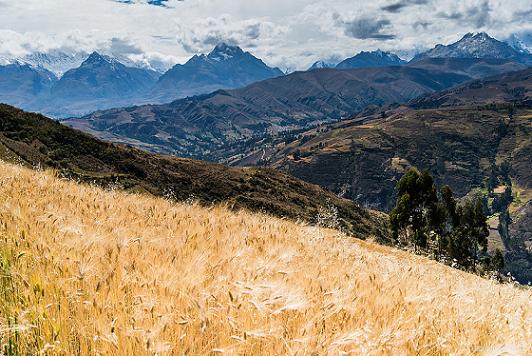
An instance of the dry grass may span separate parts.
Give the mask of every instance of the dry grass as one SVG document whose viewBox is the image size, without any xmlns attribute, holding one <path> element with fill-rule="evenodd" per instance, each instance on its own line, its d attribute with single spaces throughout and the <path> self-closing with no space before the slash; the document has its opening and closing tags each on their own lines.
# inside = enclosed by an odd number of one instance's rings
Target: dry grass
<svg viewBox="0 0 532 356">
<path fill-rule="evenodd" d="M 0 264 L 1 268 L 0 337 L 3 352 L 26 354 L 120 354 L 125 355 L 162 354 L 342 354 L 389 355 L 414 354 L 532 354 L 531 291 L 494 283 L 403 252 L 341 236 L 336 233 L 265 216 L 231 212 L 223 207 L 204 208 L 194 205 L 178 205 L 159 199 L 106 191 L 57 179 L 50 173 L 36 172 L 0 163 Z"/>
</svg>

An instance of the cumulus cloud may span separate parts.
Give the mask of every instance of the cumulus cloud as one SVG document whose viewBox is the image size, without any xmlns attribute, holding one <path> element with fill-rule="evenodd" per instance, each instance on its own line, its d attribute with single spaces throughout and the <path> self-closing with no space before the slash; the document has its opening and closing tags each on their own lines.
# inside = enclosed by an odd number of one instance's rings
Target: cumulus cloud
<svg viewBox="0 0 532 356">
<path fill-rule="evenodd" d="M 399 12 L 403 9 L 408 7 L 412 5 L 423 5 L 428 3 L 428 0 L 403 0 L 388 5 L 382 6 L 381 9 L 388 12 L 395 13 Z"/>
<path fill-rule="evenodd" d="M 463 24 L 469 24 L 475 28 L 479 28 L 484 27 L 490 24 L 492 20 L 491 13 L 492 10 L 488 1 L 485 1 L 480 4 L 474 4 L 465 8 L 455 8 L 449 11 L 444 11 L 437 13 L 437 16 L 450 20 L 457 21 Z"/>
<path fill-rule="evenodd" d="M 163 67 L 187 61 L 194 54 L 208 52 L 220 41 L 236 44 L 265 60 L 268 64 L 286 69 L 305 69 L 316 60 L 351 56 L 362 50 L 380 49 L 393 51 L 407 58 L 438 43 L 448 43 L 458 40 L 465 32 L 484 31 L 499 39 L 505 39 L 513 35 L 524 36 L 532 30 L 530 19 L 530 0 L 514 0 L 508 3 L 497 0 L 472 0 L 460 2 L 452 0 L 374 0 L 370 2 L 359 0 L 268 0 L 166 0 L 36 0 L 14 1 L 0 0 L 0 56 L 21 56 L 35 51 L 44 52 L 52 50 L 85 51 L 97 50 L 137 61 L 142 61 Z"/>
<path fill-rule="evenodd" d="M 247 48 L 252 48 L 256 47 L 261 43 L 270 42 L 274 39 L 282 41 L 281 37 L 285 28 L 263 20 L 238 20 L 229 15 L 225 15 L 220 17 L 211 17 L 193 22 L 192 26 L 185 26 L 179 25 L 178 34 L 176 38 L 177 42 L 188 52 L 193 53 L 204 52 L 209 50 L 218 43 L 223 42 L 234 45 L 238 45 Z"/>
<path fill-rule="evenodd" d="M 112 1 L 124 4 L 145 4 L 150 5 L 163 7 L 167 7 L 168 5 L 169 0 L 147 0 L 143 1 L 125 0 L 110 0 Z M 179 1 L 184 1 L 182 0 L 176 0 Z"/>
<path fill-rule="evenodd" d="M 336 16 L 337 20 L 337 24 L 343 27 L 346 35 L 358 39 L 370 39 L 387 40 L 395 38 L 396 36 L 389 33 L 384 32 L 391 27 L 391 21 L 387 19 L 377 19 L 369 17 L 360 17 L 348 20 L 341 19 L 338 14 Z"/>
</svg>

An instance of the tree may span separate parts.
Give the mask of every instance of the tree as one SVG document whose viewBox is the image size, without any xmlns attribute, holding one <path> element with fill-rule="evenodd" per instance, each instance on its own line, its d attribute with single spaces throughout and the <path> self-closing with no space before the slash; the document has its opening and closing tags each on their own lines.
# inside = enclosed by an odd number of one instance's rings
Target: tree
<svg viewBox="0 0 532 356">
<path fill-rule="evenodd" d="M 490 175 L 487 184 L 488 191 L 490 195 L 493 194 L 494 188 L 498 185 L 497 168 L 493 162 L 490 167 Z"/>
<path fill-rule="evenodd" d="M 396 188 L 398 197 L 396 205 L 392 211 L 390 219 L 395 238 L 398 239 L 403 235 L 407 241 L 412 241 L 416 252 L 419 247 L 423 248 L 427 247 L 428 233 L 433 224 L 432 217 L 436 208 L 437 200 L 436 189 L 432 177 L 429 172 L 420 173 L 417 169 L 411 167 L 401 178 L 397 184 Z"/>
<path fill-rule="evenodd" d="M 491 259 L 490 263 L 491 267 L 491 269 L 499 273 L 502 271 L 505 265 L 504 258 L 504 256 L 502 252 L 498 247 L 495 251 L 494 255 Z"/>
<path fill-rule="evenodd" d="M 448 246 L 448 250 L 449 256 L 457 262 L 460 266 L 468 267 L 470 263 L 471 239 L 470 240 L 467 230 L 461 226 L 453 232 L 450 238 Z"/>
<path fill-rule="evenodd" d="M 496 195 L 493 201 L 492 206 L 492 211 L 495 212 L 502 212 L 506 210 L 508 206 L 512 203 L 513 199 L 511 186 L 506 186 L 505 190 L 502 194 L 498 195 Z"/>
<path fill-rule="evenodd" d="M 293 154 L 293 160 L 296 161 L 300 160 L 301 158 L 301 151 L 298 149 L 296 149 Z"/>
<path fill-rule="evenodd" d="M 432 225 L 436 232 L 438 259 L 440 259 L 444 251 L 448 246 L 450 237 L 455 229 L 460 225 L 460 217 L 457 215 L 456 202 L 453 196 L 453 192 L 449 186 L 445 185 L 440 190 L 440 198 L 438 203 L 431 216 Z"/>
<path fill-rule="evenodd" d="M 459 205 L 454 198 L 451 188 L 443 185 L 438 195 L 432 176 L 427 171 L 420 173 L 416 168 L 412 168 L 404 174 L 396 185 L 397 195 L 397 202 L 390 215 L 390 220 L 393 233 L 396 240 L 404 239 L 406 243 L 412 243 L 416 252 L 420 249 L 426 249 L 430 238 L 436 243 L 438 260 L 445 253 L 464 267 L 472 266 L 475 271 L 480 251 L 486 252 L 487 248 L 489 232 L 483 199 L 479 197 L 467 200 L 464 205 Z"/>
<path fill-rule="evenodd" d="M 468 243 L 471 257 L 473 262 L 473 270 L 476 271 L 476 262 L 478 258 L 478 252 L 481 251 L 486 252 L 487 248 L 489 232 L 488 226 L 486 221 L 487 219 L 481 197 L 476 199 L 467 201 L 464 207 L 462 217 L 462 229 L 470 241 Z"/>
</svg>

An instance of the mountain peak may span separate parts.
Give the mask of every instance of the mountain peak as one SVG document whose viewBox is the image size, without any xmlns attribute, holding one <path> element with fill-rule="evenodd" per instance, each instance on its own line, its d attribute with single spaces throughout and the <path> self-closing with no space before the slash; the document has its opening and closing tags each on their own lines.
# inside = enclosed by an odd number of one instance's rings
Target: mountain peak
<svg viewBox="0 0 532 356">
<path fill-rule="evenodd" d="M 213 50 L 209 53 L 207 57 L 212 60 L 219 61 L 224 61 L 232 58 L 241 56 L 245 52 L 239 47 L 230 45 L 224 42 L 220 42 L 222 43 L 217 44 Z"/>
<path fill-rule="evenodd" d="M 97 51 L 93 51 L 82 64 L 83 65 L 89 64 L 93 64 L 110 63 L 110 61 L 106 58 L 97 52 Z"/>
<path fill-rule="evenodd" d="M 470 33 L 466 33 L 462 38 L 463 39 L 471 38 L 482 39 L 494 39 L 485 32 L 476 32 L 478 33 L 472 32 L 468 32 Z"/>
<path fill-rule="evenodd" d="M 470 32 L 464 35 L 457 43 L 472 41 L 489 41 L 500 42 L 494 38 L 490 36 L 485 32 L 480 32 L 476 33 Z"/>
<path fill-rule="evenodd" d="M 319 60 L 313 63 L 313 64 L 308 70 L 320 69 L 327 68 L 333 68 L 337 65 L 335 63 L 327 61 L 321 60 Z"/>
<path fill-rule="evenodd" d="M 446 45 L 440 44 L 429 50 L 414 57 L 414 61 L 426 58 L 493 58 L 514 60 L 523 63 L 528 63 L 532 60 L 529 55 L 518 52 L 508 44 L 500 41 L 490 36 L 486 32 L 470 33 L 465 34 L 459 41 Z"/>
<path fill-rule="evenodd" d="M 337 65 L 336 68 L 344 69 L 353 68 L 366 68 L 373 67 L 394 66 L 401 65 L 405 63 L 403 60 L 393 53 L 384 51 L 378 49 L 374 51 L 364 51 L 360 52 L 353 57 L 348 58 Z"/>
</svg>

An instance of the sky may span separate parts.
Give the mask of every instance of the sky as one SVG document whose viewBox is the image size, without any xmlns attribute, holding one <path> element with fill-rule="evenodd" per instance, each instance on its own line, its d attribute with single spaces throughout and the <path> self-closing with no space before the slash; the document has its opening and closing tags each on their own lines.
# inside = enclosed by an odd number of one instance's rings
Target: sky
<svg viewBox="0 0 532 356">
<path fill-rule="evenodd" d="M 460 39 L 465 33 L 485 31 L 492 36 L 503 40 L 515 34 L 531 46 L 532 28 L 532 0 L 472 0 L 468 1 L 432 0 L 330 0 L 326 1 L 310 0 L 19 0 L 0 0 L 0 57 L 20 57 L 30 53 L 54 50 L 90 52 L 94 50 L 128 57 L 133 60 L 168 65 L 185 62 L 194 54 L 209 52 L 219 41 L 237 45 L 263 59 L 267 64 L 286 70 L 305 69 L 317 60 L 336 61 L 353 55 L 363 50 L 390 50 L 407 59 L 416 53 L 440 43 L 449 43 Z"/>
</svg>

